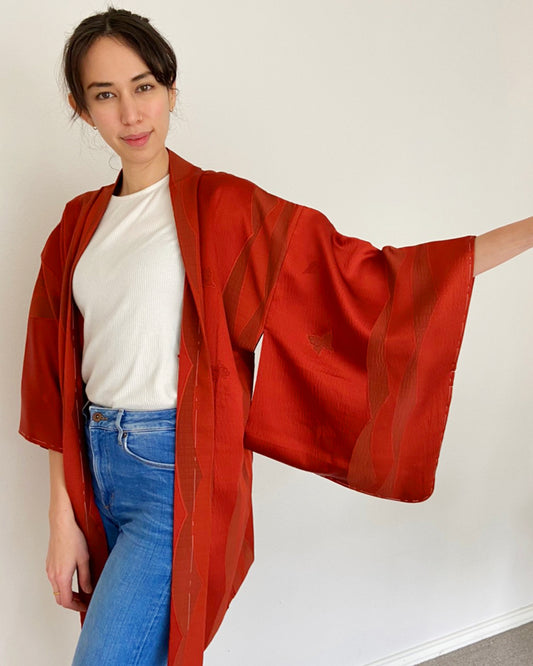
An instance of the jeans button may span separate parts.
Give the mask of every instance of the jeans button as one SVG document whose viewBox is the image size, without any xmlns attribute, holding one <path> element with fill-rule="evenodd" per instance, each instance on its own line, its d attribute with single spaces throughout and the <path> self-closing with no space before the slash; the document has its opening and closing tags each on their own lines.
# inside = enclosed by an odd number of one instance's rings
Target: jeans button
<svg viewBox="0 0 533 666">
<path fill-rule="evenodd" d="M 103 415 L 103 414 L 99 412 L 95 412 L 92 417 L 92 420 L 98 422 L 105 420 L 108 420 L 108 418 Z"/>
</svg>

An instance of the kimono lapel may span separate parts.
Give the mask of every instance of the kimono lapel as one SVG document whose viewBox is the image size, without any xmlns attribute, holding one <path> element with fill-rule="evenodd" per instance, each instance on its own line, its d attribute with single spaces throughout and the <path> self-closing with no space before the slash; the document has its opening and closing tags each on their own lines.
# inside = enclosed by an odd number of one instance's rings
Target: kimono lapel
<svg viewBox="0 0 533 666">
<path fill-rule="evenodd" d="M 88 244 L 106 209 L 113 190 L 113 186 L 107 186 L 96 192 L 81 208 L 78 219 L 82 223 L 75 225 L 64 260 L 65 266 L 62 285 L 58 340 L 60 371 L 59 376 L 62 383 L 63 405 L 63 452 L 66 483 L 76 517 L 85 534 L 91 555 L 91 570 L 95 580 L 99 577 L 108 555 L 107 543 L 101 519 L 93 497 L 88 462 L 84 449 L 79 444 L 85 440 L 81 418 L 82 405 L 84 393 L 81 372 L 81 358 L 83 346 L 83 320 L 75 305 L 72 293 L 72 279 L 75 267 L 81 255 Z M 86 595 L 80 591 L 81 598 L 86 600 Z"/>
<path fill-rule="evenodd" d="M 202 285 L 199 228 L 197 194 L 198 183 L 201 176 L 201 170 L 187 162 L 173 152 L 169 150 L 169 160 L 170 192 L 179 243 L 187 280 L 203 326 L 204 318 L 204 305 Z"/>
<path fill-rule="evenodd" d="M 196 666 L 202 663 L 205 638 L 211 539 L 212 492 L 214 438 L 214 404 L 210 354 L 206 338 L 198 205 L 198 188 L 201 171 L 169 150 L 170 193 L 179 242 L 186 275 L 183 303 L 182 326 L 180 342 L 176 439 L 176 461 L 174 507 L 174 531 L 169 657 L 168 664 Z"/>
</svg>

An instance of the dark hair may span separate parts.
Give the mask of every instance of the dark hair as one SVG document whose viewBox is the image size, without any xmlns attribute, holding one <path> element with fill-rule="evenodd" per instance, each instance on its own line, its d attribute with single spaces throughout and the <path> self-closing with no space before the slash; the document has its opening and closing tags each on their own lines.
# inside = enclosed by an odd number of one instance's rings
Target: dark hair
<svg viewBox="0 0 533 666">
<path fill-rule="evenodd" d="M 175 53 L 168 42 L 150 23 L 148 19 L 127 10 L 108 7 L 107 11 L 89 16 L 80 23 L 66 42 L 63 53 L 63 72 L 67 87 L 74 99 L 76 107 L 74 117 L 84 111 L 88 111 L 81 79 L 81 64 L 91 45 L 98 39 L 106 36 L 115 38 L 133 49 L 146 64 L 157 81 L 170 89 L 175 83 L 177 66 Z"/>
</svg>

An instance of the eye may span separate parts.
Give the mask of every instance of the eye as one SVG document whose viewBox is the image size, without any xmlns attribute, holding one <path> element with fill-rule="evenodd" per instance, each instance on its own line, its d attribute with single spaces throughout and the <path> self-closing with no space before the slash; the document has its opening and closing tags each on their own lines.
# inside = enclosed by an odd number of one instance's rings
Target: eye
<svg viewBox="0 0 533 666">
<path fill-rule="evenodd" d="M 154 87 L 154 85 L 146 83 L 144 84 L 142 84 L 136 89 L 140 92 L 147 92 L 153 89 Z"/>
<path fill-rule="evenodd" d="M 104 91 L 97 94 L 96 97 L 97 100 L 103 100 L 112 99 L 110 98 L 114 95 L 110 92 L 108 91 Z"/>
</svg>

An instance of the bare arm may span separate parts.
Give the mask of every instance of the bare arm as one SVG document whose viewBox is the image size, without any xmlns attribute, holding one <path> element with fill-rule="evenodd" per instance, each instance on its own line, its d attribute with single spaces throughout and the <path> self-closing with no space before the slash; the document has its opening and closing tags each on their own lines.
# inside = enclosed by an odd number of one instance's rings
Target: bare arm
<svg viewBox="0 0 533 666">
<path fill-rule="evenodd" d="M 46 565 L 46 570 L 58 604 L 76 611 L 86 610 L 86 605 L 80 601 L 77 594 L 72 589 L 72 578 L 77 570 L 78 582 L 82 590 L 88 593 L 92 591 L 90 578 L 88 549 L 85 538 L 76 522 L 70 500 L 66 488 L 63 464 L 63 455 L 55 451 L 49 450 L 50 474 L 50 507 L 49 511 L 50 527 L 50 537 Z"/>
<path fill-rule="evenodd" d="M 476 237 L 475 244 L 474 275 L 477 275 L 498 265 L 533 247 L 533 216 L 522 220 L 493 230 Z"/>
</svg>

